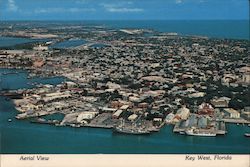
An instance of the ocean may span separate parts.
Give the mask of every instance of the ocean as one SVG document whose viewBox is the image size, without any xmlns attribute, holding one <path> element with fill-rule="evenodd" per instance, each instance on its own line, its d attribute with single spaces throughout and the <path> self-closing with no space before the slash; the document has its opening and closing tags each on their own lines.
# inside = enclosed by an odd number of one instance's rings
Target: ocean
<svg viewBox="0 0 250 167">
<path fill-rule="evenodd" d="M 141 153 L 148 154 L 160 153 L 158 154 L 193 153 L 211 153 L 209 154 L 221 153 L 250 154 L 250 145 L 249 138 L 244 137 L 244 133 L 249 132 L 250 128 L 246 125 L 227 124 L 227 129 L 228 133 L 224 136 L 210 137 L 198 137 L 178 135 L 172 132 L 173 126 L 168 125 L 162 128 L 159 132 L 144 136 L 125 135 L 113 133 L 111 129 L 87 128 L 57 127 L 56 126 L 41 124 L 33 124 L 26 120 L 17 120 L 14 118 L 17 113 L 15 109 L 12 101 L 0 96 L 0 121 L 1 135 L 0 152 L 5 154 L 24 153 L 51 153 L 66 154 L 64 153 L 78 154 L 82 153 L 87 154 L 97 154 L 101 153 L 106 154 L 121 154 L 132 153 L 137 154 Z M 3 73 L 17 71 L 13 69 L 0 69 L 0 76 L 1 80 L 0 89 L 9 89 L 28 88 L 33 86 L 30 84 L 34 82 L 39 83 L 58 84 L 64 80 L 64 78 L 54 78 L 48 79 L 40 78 L 36 78 L 32 80 L 27 79 L 27 72 L 22 70 L 16 70 L 19 72 L 15 74 L 2 75 Z M 8 119 L 12 119 L 12 122 L 8 122 Z"/>
<path fill-rule="evenodd" d="M 193 35 L 204 36 L 212 38 L 229 39 L 243 39 L 250 40 L 249 25 L 249 20 L 137 20 L 119 21 L 116 20 L 112 21 L 88 21 L 82 22 L 83 24 L 96 25 L 101 25 L 105 27 L 121 29 L 119 28 L 139 28 L 152 29 L 161 32 L 175 32 L 181 35 Z"/>
</svg>

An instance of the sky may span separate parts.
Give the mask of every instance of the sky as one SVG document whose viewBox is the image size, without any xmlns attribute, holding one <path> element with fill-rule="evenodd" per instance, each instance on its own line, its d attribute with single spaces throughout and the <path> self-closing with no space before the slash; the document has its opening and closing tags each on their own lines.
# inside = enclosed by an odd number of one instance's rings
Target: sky
<svg viewBox="0 0 250 167">
<path fill-rule="evenodd" d="M 249 20 L 249 0 L 0 0 L 0 20 Z"/>
</svg>

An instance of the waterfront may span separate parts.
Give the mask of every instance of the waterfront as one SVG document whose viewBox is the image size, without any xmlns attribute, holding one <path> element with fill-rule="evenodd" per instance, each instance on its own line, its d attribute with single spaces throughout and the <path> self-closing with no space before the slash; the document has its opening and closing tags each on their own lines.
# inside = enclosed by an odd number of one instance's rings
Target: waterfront
<svg viewBox="0 0 250 167">
<path fill-rule="evenodd" d="M 219 136 L 215 138 L 210 138 L 186 136 L 172 133 L 173 126 L 167 125 L 160 130 L 160 132 L 151 134 L 147 136 L 139 136 L 116 134 L 109 129 L 91 128 L 81 127 L 83 128 L 58 127 L 47 125 L 33 124 L 26 120 L 19 121 L 14 118 L 17 113 L 12 102 L 5 99 L 5 97 L 0 97 L 1 149 L 1 153 L 107 153 L 185 153 L 239 153 L 243 154 L 250 153 L 250 147 L 249 138 L 244 137 L 244 133 L 249 132 L 250 128 L 246 125 L 227 124 L 227 129 L 228 133 L 224 136 Z M 27 87 L 32 87 L 27 83 L 32 81 L 27 79 L 27 73 L 19 70 L 17 74 L 1 75 L 2 82 L 0 86 L 6 89 L 6 85 L 8 85 L 8 89 L 15 89 Z M 58 78 L 46 80 L 36 78 L 34 82 L 57 84 L 64 80 Z M 1 68 L 0 73 L 7 72 L 10 70 L 2 69 Z M 12 122 L 8 122 L 8 119 L 12 119 Z"/>
</svg>

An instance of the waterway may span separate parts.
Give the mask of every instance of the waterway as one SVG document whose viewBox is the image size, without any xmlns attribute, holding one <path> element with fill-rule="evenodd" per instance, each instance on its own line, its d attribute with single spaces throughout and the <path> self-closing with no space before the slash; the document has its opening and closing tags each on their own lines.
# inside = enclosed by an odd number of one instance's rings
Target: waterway
<svg viewBox="0 0 250 167">
<path fill-rule="evenodd" d="M 27 38 L 11 37 L 6 37 L 0 36 L 0 47 L 7 47 L 14 46 L 19 44 L 23 44 L 32 42 L 43 41 L 47 41 L 47 39 L 33 39 Z"/>
<path fill-rule="evenodd" d="M 63 49 L 74 47 L 76 47 L 87 43 L 87 41 L 80 39 L 76 39 L 72 40 L 68 40 L 54 44 L 55 45 L 50 46 L 50 48 Z"/>
<path fill-rule="evenodd" d="M 56 126 L 41 124 L 34 124 L 24 120 L 17 120 L 14 118 L 17 113 L 12 102 L 0 96 L 0 125 L 1 131 L 0 146 L 0 153 L 77 153 L 88 153 L 92 154 L 101 153 L 108 154 L 117 153 L 121 154 L 128 153 L 179 153 L 225 153 L 246 154 L 250 154 L 250 145 L 249 138 L 244 137 L 244 133 L 250 131 L 250 127 L 244 125 L 227 124 L 228 133 L 224 136 L 212 137 L 203 137 L 183 136 L 172 132 L 172 126 L 166 126 L 162 128 L 160 132 L 145 136 L 141 136 L 125 135 L 113 133 L 111 129 L 88 128 L 56 127 Z M 7 84 L 9 89 L 14 89 L 32 87 L 32 86 L 28 84 L 32 80 L 27 79 L 27 72 L 19 70 L 17 74 L 1 75 L 10 69 L 0 69 L 0 76 L 1 80 L 0 89 L 5 87 Z M 64 80 L 63 78 L 56 78 L 50 79 L 36 78 L 35 82 L 54 84 L 58 84 Z M 8 119 L 12 119 L 12 122 L 8 122 Z"/>
</svg>

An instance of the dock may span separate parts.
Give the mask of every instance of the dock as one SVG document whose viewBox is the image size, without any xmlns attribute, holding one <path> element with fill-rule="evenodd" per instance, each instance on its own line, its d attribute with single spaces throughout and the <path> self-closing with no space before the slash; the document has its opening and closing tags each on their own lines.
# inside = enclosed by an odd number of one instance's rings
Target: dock
<svg viewBox="0 0 250 167">
<path fill-rule="evenodd" d="M 250 121 L 240 118 L 241 119 L 222 119 L 224 122 L 229 123 L 242 124 L 250 124 Z"/>
<path fill-rule="evenodd" d="M 216 126 L 214 130 L 213 131 L 218 135 L 225 135 L 227 133 L 225 123 L 224 121 L 219 121 L 221 122 L 216 122 Z M 179 121 L 178 123 L 176 123 L 173 129 L 173 132 L 176 133 L 185 132 L 187 128 L 188 127 L 180 127 L 180 123 L 181 124 Z"/>
<path fill-rule="evenodd" d="M 182 123 L 179 122 L 177 123 L 176 123 L 173 129 L 174 134 L 175 133 L 183 132 L 187 129 L 185 128 L 181 128 L 180 125 Z"/>
<path fill-rule="evenodd" d="M 225 135 L 227 133 L 226 128 L 225 122 L 221 121 L 222 122 L 216 122 L 216 134 L 221 135 Z"/>
<path fill-rule="evenodd" d="M 99 115 L 94 118 L 89 124 L 85 124 L 84 127 L 102 128 L 105 128 L 110 129 L 114 127 L 114 125 L 116 125 L 118 121 L 119 120 L 112 119 L 112 113 L 103 113 Z"/>
</svg>

